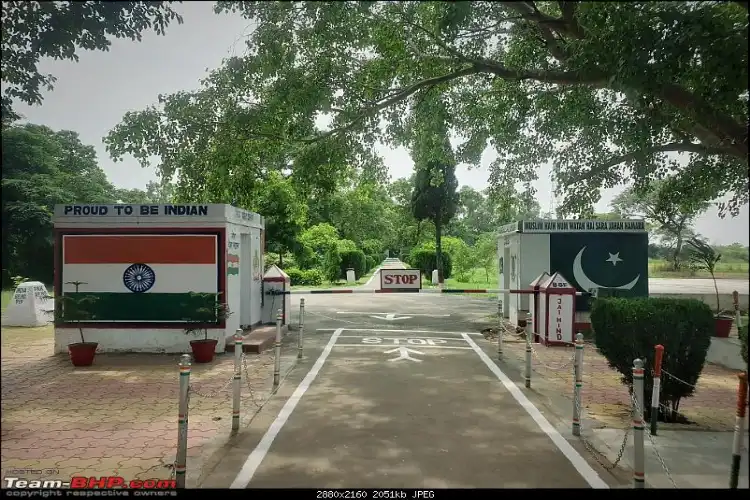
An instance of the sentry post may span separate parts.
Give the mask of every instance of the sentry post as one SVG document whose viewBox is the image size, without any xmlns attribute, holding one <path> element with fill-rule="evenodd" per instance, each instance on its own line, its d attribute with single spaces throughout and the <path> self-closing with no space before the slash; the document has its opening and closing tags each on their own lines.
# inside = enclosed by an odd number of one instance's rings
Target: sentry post
<svg viewBox="0 0 750 500">
<path fill-rule="evenodd" d="M 381 285 L 381 290 L 417 291 L 419 291 L 422 287 L 421 271 L 418 269 L 380 269 Z"/>
</svg>

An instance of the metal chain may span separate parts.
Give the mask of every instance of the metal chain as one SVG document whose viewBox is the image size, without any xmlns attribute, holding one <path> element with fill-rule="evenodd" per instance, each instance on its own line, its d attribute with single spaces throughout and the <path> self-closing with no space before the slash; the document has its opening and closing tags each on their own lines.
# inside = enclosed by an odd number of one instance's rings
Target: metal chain
<svg viewBox="0 0 750 500">
<path fill-rule="evenodd" d="M 247 363 L 247 356 L 243 351 L 241 355 L 243 368 L 244 377 L 247 387 L 250 393 L 250 397 L 253 404 L 258 408 L 259 408 L 263 405 L 257 401 L 256 397 L 255 392 L 252 386 L 249 370 Z"/>
<path fill-rule="evenodd" d="M 687 386 L 695 388 L 696 386 L 685 381 L 663 369 L 662 368 L 662 373 L 663 373 L 678 381 Z"/>
<path fill-rule="evenodd" d="M 579 425 L 581 432 L 579 438 L 597 463 L 606 470 L 610 471 L 616 468 L 624 455 L 631 429 L 631 427 L 627 427 L 622 442 L 615 460 L 609 465 L 606 464 L 599 458 L 601 454 L 583 437 L 583 410 L 578 399 L 575 401 L 579 416 Z"/>
<path fill-rule="evenodd" d="M 555 371 L 561 370 L 571 365 L 575 360 L 575 351 L 570 359 L 563 364 L 557 367 L 555 367 L 548 365 L 542 361 L 537 352 L 532 345 L 531 350 L 532 354 L 536 360 L 546 368 Z"/>
<path fill-rule="evenodd" d="M 224 386 L 213 392 L 206 394 L 199 392 L 195 388 L 192 384 L 189 387 L 189 392 L 195 393 L 198 396 L 203 398 L 210 399 L 216 397 L 221 393 L 227 390 L 231 384 L 234 377 L 234 373 L 231 378 L 227 382 Z"/>
<path fill-rule="evenodd" d="M 678 488 L 677 484 L 672 476 L 670 471 L 659 451 L 652 435 L 651 434 L 650 429 L 646 429 L 644 418 L 645 413 L 642 408 L 639 407 L 637 399 L 634 393 L 631 393 L 631 401 L 637 413 L 641 416 L 642 422 L 644 425 L 644 432 L 649 439 L 654 454 L 657 458 L 664 471 L 674 488 Z"/>
</svg>

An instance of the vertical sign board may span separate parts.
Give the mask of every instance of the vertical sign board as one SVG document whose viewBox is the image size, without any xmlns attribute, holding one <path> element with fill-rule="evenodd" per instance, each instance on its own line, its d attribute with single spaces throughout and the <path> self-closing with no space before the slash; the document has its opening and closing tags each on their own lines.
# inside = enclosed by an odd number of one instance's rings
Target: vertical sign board
<svg viewBox="0 0 750 500">
<path fill-rule="evenodd" d="M 546 321 L 544 335 L 542 341 L 545 345 L 563 345 L 573 343 L 575 339 L 574 325 L 576 288 L 569 283 L 560 273 L 555 273 L 540 286 L 540 292 L 546 296 L 546 310 L 544 314 Z"/>
<path fill-rule="evenodd" d="M 418 269 L 380 269 L 381 290 L 395 290 L 407 292 L 407 291 L 418 292 L 422 287 L 421 271 Z"/>
</svg>

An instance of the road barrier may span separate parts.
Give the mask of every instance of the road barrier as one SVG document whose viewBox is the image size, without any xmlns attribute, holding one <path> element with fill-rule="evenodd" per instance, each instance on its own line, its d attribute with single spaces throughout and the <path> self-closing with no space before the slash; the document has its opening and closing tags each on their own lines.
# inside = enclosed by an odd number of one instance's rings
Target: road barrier
<svg viewBox="0 0 750 500">
<path fill-rule="evenodd" d="M 741 458 L 745 426 L 746 409 L 748 401 L 748 385 L 746 373 L 738 373 L 739 382 L 737 400 L 737 409 L 734 434 L 732 454 L 732 466 L 730 476 L 730 488 L 735 490 L 738 486 Z"/>
<path fill-rule="evenodd" d="M 281 329 L 282 315 L 281 309 L 277 310 L 274 355 L 272 388 L 269 395 L 262 400 L 258 398 L 251 382 L 251 378 L 247 363 L 248 358 L 243 351 L 243 339 L 242 330 L 238 329 L 234 337 L 234 349 L 232 377 L 217 390 L 210 393 L 201 393 L 190 381 L 192 366 L 192 355 L 184 354 L 180 357 L 179 367 L 178 436 L 175 460 L 171 466 L 172 474 L 178 488 L 185 488 L 187 467 L 188 432 L 191 395 L 209 399 L 227 395 L 227 390 L 232 387 L 231 433 L 237 433 L 241 426 L 241 413 L 243 400 L 242 387 L 243 372 L 250 401 L 256 407 L 251 419 L 255 417 L 265 405 L 270 397 L 277 392 L 280 386 L 295 366 L 297 361 L 303 357 L 303 332 L 304 298 L 300 310 L 300 326 L 296 343 L 293 347 L 296 351 L 293 362 L 284 375 L 281 375 L 282 341 L 282 333 Z"/>
<path fill-rule="evenodd" d="M 397 293 L 441 294 L 496 294 L 500 293 L 523 294 L 534 294 L 535 290 L 519 289 L 449 289 L 441 288 L 419 289 L 406 288 L 404 289 L 389 288 L 385 289 L 366 289 L 360 288 L 344 289 L 334 288 L 332 289 L 285 290 L 267 290 L 265 295 L 305 295 L 328 294 L 374 294 Z M 582 292 L 577 292 L 576 296 L 587 296 L 590 294 Z"/>
</svg>

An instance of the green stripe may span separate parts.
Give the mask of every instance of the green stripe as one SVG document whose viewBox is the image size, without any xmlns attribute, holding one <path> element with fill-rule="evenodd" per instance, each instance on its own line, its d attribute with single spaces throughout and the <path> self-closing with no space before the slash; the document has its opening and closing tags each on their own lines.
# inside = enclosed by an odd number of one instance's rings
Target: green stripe
<svg viewBox="0 0 750 500">
<path fill-rule="evenodd" d="M 194 321 L 206 316 L 206 311 L 195 312 L 202 308 L 213 309 L 216 298 L 213 294 L 165 293 L 119 293 L 81 292 L 77 293 L 65 293 L 63 297 L 70 297 L 69 301 L 61 297 L 63 307 L 58 317 L 63 321 L 76 320 L 75 307 L 85 310 L 83 321 L 88 323 L 95 322 L 125 321 L 160 322 L 168 321 L 173 322 L 183 322 Z M 84 297 L 93 299 L 89 301 L 82 301 L 78 304 L 74 302 Z"/>
</svg>

